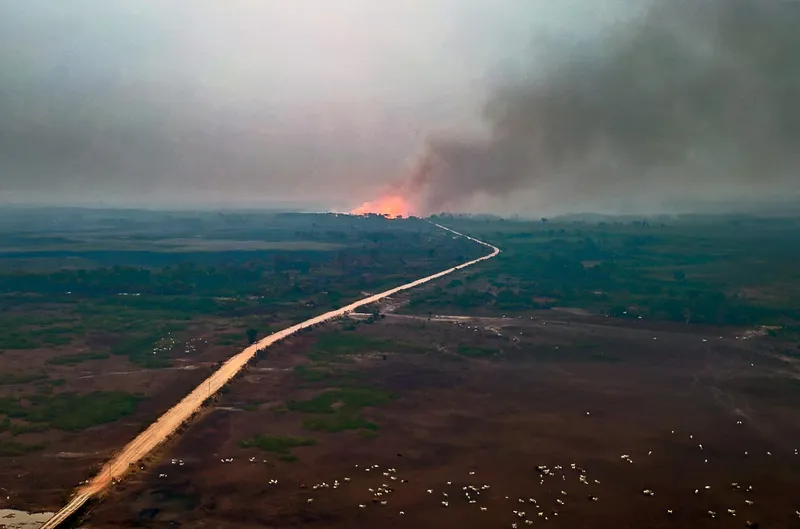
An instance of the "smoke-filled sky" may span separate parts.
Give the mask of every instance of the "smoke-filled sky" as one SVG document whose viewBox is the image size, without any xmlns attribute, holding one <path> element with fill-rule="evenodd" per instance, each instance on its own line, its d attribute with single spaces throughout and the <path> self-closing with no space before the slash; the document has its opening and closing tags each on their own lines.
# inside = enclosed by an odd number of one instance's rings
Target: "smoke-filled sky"
<svg viewBox="0 0 800 529">
<path fill-rule="evenodd" d="M 173 204 L 258 205 L 283 201 L 337 207 L 354 206 L 400 180 L 422 212 L 444 209 L 484 209 L 535 214 L 532 209 L 655 208 L 665 200 L 781 194 L 798 189 L 800 61 L 800 3 L 790 0 L 396 0 L 312 0 L 168 1 L 10 0 L 0 3 L 0 201 L 169 205 Z"/>
</svg>

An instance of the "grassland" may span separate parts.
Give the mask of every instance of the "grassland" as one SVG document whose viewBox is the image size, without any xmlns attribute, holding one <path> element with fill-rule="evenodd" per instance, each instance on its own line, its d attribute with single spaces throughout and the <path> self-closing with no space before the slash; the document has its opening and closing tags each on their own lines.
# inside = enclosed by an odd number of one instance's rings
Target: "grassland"
<svg viewBox="0 0 800 529">
<path fill-rule="evenodd" d="M 313 415 L 302 422 L 305 429 L 317 431 L 337 432 L 347 430 L 357 430 L 361 429 L 378 430 L 378 425 L 365 419 L 361 412 L 364 408 L 384 405 L 396 399 L 397 395 L 387 392 L 371 388 L 355 387 L 346 387 L 324 392 L 311 399 L 304 401 L 288 401 L 286 405 L 287 410 Z"/>
<path fill-rule="evenodd" d="M 102 352 L 91 352 L 87 353 L 81 353 L 62 355 L 56 356 L 48 359 L 46 363 L 53 365 L 64 365 L 71 366 L 81 364 L 81 363 L 93 360 L 103 360 L 109 358 L 110 354 Z"/>
<path fill-rule="evenodd" d="M 0 329 L 0 454 L 13 457 L 21 472 L 41 470 L 54 479 L 37 452 L 54 443 L 73 450 L 88 443 L 99 451 L 116 449 L 120 433 L 163 412 L 220 362 L 261 336 L 362 297 L 364 291 L 379 291 L 481 255 L 484 250 L 467 241 L 454 239 L 417 218 L 396 223 L 380 217 L 358 218 L 336 215 L 214 212 L 210 213 L 21 208 L 0 213 Z M 310 364 L 295 368 L 296 378 L 309 387 L 350 388 L 359 383 L 356 374 L 339 368 L 359 355 L 412 350 L 405 341 L 358 337 L 344 328 L 340 335 L 326 337 L 309 351 Z M 303 413 L 308 429 L 326 431 L 357 428 L 364 432 L 376 426 L 362 416 L 362 407 L 343 393 L 348 404 L 332 413 Z M 256 414 L 264 402 L 250 399 L 241 408 Z M 65 476 L 80 469 L 80 461 L 60 467 Z M 72 487 L 83 471 L 69 475 L 65 487 Z M 278 456 L 287 461 L 295 457 L 289 449 Z M 0 478 L 0 487 L 17 486 Z"/>
<path fill-rule="evenodd" d="M 418 313 L 442 311 L 512 313 L 559 307 L 571 307 L 620 318 L 639 318 L 719 325 L 764 325 L 791 326 L 800 323 L 800 269 L 795 265 L 800 257 L 800 222 L 795 219 L 761 219 L 742 217 L 598 218 L 556 219 L 538 222 L 459 218 L 440 219 L 446 224 L 490 241 L 505 250 L 498 258 L 486 263 L 480 273 L 470 272 L 451 281 L 446 287 L 436 286 L 415 296 L 407 310 Z"/>
<path fill-rule="evenodd" d="M 11 440 L 0 439 L 0 457 L 15 457 L 24 455 L 31 452 L 35 452 L 42 449 L 45 445 L 41 443 L 23 443 Z"/>
<path fill-rule="evenodd" d="M 369 353 L 399 352 L 410 353 L 420 353 L 423 349 L 411 343 L 393 339 L 373 338 L 354 332 L 350 330 L 343 330 L 339 332 L 323 334 L 312 347 L 307 356 L 317 365 L 335 362 L 347 362 L 349 357 Z"/>
<path fill-rule="evenodd" d="M 240 441 L 239 445 L 243 448 L 257 448 L 263 451 L 277 454 L 283 456 L 292 456 L 291 450 L 298 447 L 313 446 L 318 442 L 315 439 L 306 437 L 276 436 L 259 435 L 251 438 Z"/>
<path fill-rule="evenodd" d="M 463 344 L 459 345 L 457 350 L 460 355 L 471 358 L 489 358 L 497 354 L 497 349 L 487 347 L 483 347 Z"/>
<path fill-rule="evenodd" d="M 117 391 L 95 392 L 83 394 L 68 392 L 51 395 L 38 394 L 22 399 L 17 399 L 6 397 L 0 399 L 0 414 L 10 419 L 18 419 L 31 424 L 40 424 L 61 430 L 76 432 L 95 426 L 111 422 L 133 413 L 141 399 L 137 396 Z"/>
</svg>

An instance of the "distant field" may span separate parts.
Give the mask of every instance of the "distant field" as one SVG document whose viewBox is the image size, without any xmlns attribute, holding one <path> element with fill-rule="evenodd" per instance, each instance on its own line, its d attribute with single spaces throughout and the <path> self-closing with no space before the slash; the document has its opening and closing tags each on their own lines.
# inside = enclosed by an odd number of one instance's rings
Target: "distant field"
<svg viewBox="0 0 800 529">
<path fill-rule="evenodd" d="M 794 218 L 761 219 L 741 216 L 679 216 L 659 218 L 558 219 L 534 221 L 482 220 L 460 217 L 443 217 L 440 222 L 498 245 L 504 252 L 476 272 L 454 279 L 445 288 L 438 286 L 415 292 L 407 310 L 418 313 L 457 311 L 519 312 L 539 308 L 570 307 L 621 318 L 641 318 L 719 325 L 775 325 L 792 326 L 800 324 L 800 221 Z"/>
<path fill-rule="evenodd" d="M 413 318 L 375 312 L 365 322 L 345 321 L 292 337 L 241 376 L 253 384 L 235 382 L 214 399 L 226 405 L 208 415 L 211 434 L 200 441 L 196 455 L 174 454 L 212 473 L 222 471 L 216 452 L 254 470 L 280 471 L 284 463 L 306 471 L 341 461 L 341 453 L 387 453 L 398 466 L 426 454 L 447 458 L 442 441 L 457 444 L 471 435 L 488 451 L 479 457 L 492 465 L 499 446 L 522 447 L 531 462 L 541 460 L 532 436 L 555 431 L 547 421 L 576 416 L 583 421 L 601 398 L 607 410 L 619 409 L 614 389 L 662 374 L 661 367 L 677 370 L 675 380 L 663 382 L 663 398 L 653 401 L 668 407 L 677 388 L 727 389 L 703 380 L 702 370 L 721 361 L 737 362 L 742 348 L 761 342 L 737 340 L 742 327 L 775 326 L 757 336 L 789 366 L 800 347 L 799 285 L 800 225 L 794 219 L 688 219 L 596 221 L 524 221 L 447 217 L 441 223 L 497 245 L 504 250 L 497 258 L 391 300 L 394 309 L 419 314 Z M 351 301 L 485 254 L 486 249 L 415 219 L 394 221 L 327 214 L 185 213 L 66 210 L 9 215 L 0 210 L 0 328 L 0 460 L 7 472 L 0 473 L 0 488 L 14 491 L 16 503 L 49 507 L 62 504 L 64 493 L 211 373 L 217 365 L 258 338 Z M 498 321 L 481 325 L 427 321 L 437 314 L 495 315 Z M 761 380 L 741 382 L 741 394 L 760 396 L 769 387 L 767 356 Z M 503 439 L 503 420 L 516 406 L 520 438 Z M 575 318 L 575 325 L 543 325 L 552 313 L 558 320 Z M 650 387 L 630 387 L 633 405 Z M 658 408 L 635 410 L 638 418 L 656 417 Z M 48 456 L 64 452 L 80 455 L 54 463 Z M 658 337 L 643 327 L 673 329 Z M 634 431 L 619 421 L 607 431 Z M 531 419 L 530 406 L 542 405 L 542 414 Z M 573 431 L 575 436 L 594 434 L 594 428 Z M 517 454 L 509 454 L 508 465 L 519 466 Z M 607 444 L 608 454 L 629 449 Z M 594 318 L 593 325 L 580 329 L 585 318 Z M 331 451 L 332 443 L 341 443 L 344 452 Z M 578 453 L 595 453 L 590 443 Z M 572 390 L 572 404 L 560 397 Z M 780 394 L 798 389 L 787 384 Z"/>
<path fill-rule="evenodd" d="M 34 257 L 39 254 L 53 255 L 62 252 L 67 255 L 79 257 L 82 252 L 115 252 L 136 251 L 165 252 L 209 252 L 266 250 L 299 251 L 307 250 L 318 251 L 330 251 L 344 247 L 344 245 L 330 242 L 296 240 L 288 241 L 218 239 L 190 238 L 170 238 L 148 241 L 111 239 L 67 240 L 58 243 L 50 242 L 39 245 L 0 246 L 0 258 L 7 257 L 17 258 Z M 35 238 L 28 241 L 35 244 Z"/>
<path fill-rule="evenodd" d="M 221 251 L 244 250 L 280 250 L 284 251 L 303 250 L 328 251 L 334 250 L 344 247 L 344 245 L 335 243 L 315 241 L 261 241 L 255 240 L 245 241 L 214 239 L 165 239 L 158 241 L 158 245 L 170 247 L 168 251 Z"/>
<path fill-rule="evenodd" d="M 42 509 L 61 505 L 67 492 L 94 470 L 96 463 L 109 456 L 208 376 L 218 365 L 256 339 L 362 297 L 364 291 L 381 291 L 482 255 L 486 250 L 465 239 L 455 239 L 420 219 L 393 221 L 378 217 L 361 218 L 328 214 L 300 214 L 91 210 L 65 209 L 0 211 L 0 433 L 0 488 L 12 492 L 10 503 Z M 376 424 L 361 414 L 367 394 L 352 389 L 360 382 L 337 367 L 363 350 L 396 348 L 401 341 L 362 340 L 346 335 L 325 339 L 308 353 L 321 361 L 295 373 L 309 384 L 321 379 L 351 389 L 337 394 L 348 405 L 336 413 L 306 414 L 307 431 L 322 432 L 358 429 L 362 435 L 374 435 Z M 285 462 L 304 459 L 304 451 L 313 448 L 302 432 L 271 435 L 265 431 L 252 433 L 252 445 Z M 264 402 L 253 398 L 242 409 L 258 409 Z M 52 459 L 58 453 L 72 454 L 66 459 Z"/>
</svg>

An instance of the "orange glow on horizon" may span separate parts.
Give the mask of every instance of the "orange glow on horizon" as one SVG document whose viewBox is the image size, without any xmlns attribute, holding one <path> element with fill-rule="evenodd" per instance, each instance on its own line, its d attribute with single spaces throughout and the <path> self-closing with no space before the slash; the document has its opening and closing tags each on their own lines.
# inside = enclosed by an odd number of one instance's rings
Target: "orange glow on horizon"
<svg viewBox="0 0 800 529">
<path fill-rule="evenodd" d="M 406 199 L 398 195 L 393 195 L 380 198 L 374 201 L 366 202 L 359 207 L 354 209 L 349 213 L 356 215 L 376 214 L 386 216 L 390 218 L 407 217 L 412 214 L 412 210 L 411 206 Z"/>
</svg>

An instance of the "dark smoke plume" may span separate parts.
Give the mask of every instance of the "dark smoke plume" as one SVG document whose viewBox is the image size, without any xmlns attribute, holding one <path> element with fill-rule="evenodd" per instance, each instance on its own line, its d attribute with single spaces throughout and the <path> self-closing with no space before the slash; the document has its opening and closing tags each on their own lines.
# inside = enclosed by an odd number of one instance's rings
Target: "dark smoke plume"
<svg viewBox="0 0 800 529">
<path fill-rule="evenodd" d="M 591 49 L 551 50 L 545 72 L 498 87 L 487 105 L 485 115 L 491 131 L 489 140 L 477 141 L 441 138 L 430 140 L 405 187 L 423 213 L 457 209 L 476 194 L 505 197 L 524 190 L 542 191 L 549 199 L 587 203 L 596 198 L 621 196 L 687 198 L 762 196 L 785 190 L 797 191 L 800 164 L 800 2 L 792 0 L 657 0 L 645 17 L 607 37 Z"/>
</svg>

